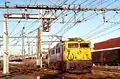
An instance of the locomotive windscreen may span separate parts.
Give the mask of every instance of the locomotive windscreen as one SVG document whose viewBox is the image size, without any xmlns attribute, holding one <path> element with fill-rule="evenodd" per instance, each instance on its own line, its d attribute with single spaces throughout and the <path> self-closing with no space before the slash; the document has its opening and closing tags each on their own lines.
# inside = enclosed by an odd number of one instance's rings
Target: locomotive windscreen
<svg viewBox="0 0 120 79">
<path fill-rule="evenodd" d="M 78 43 L 68 43 L 68 48 L 78 48 Z"/>
<path fill-rule="evenodd" d="M 80 43 L 80 47 L 86 47 L 84 48 L 88 47 L 87 48 L 89 47 L 89 43 Z"/>
</svg>

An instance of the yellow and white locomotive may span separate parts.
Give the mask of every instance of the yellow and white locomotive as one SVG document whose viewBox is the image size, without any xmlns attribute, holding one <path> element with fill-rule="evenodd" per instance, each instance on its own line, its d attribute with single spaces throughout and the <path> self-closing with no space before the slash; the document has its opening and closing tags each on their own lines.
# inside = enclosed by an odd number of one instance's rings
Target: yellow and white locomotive
<svg viewBox="0 0 120 79">
<path fill-rule="evenodd" d="M 51 49 L 50 50 L 50 66 L 48 66 L 56 69 L 60 69 L 64 71 L 71 72 L 84 73 L 91 72 L 92 64 L 91 46 L 91 42 L 89 41 L 84 40 L 80 38 L 79 39 L 77 38 L 69 38 L 69 40 L 68 41 L 64 41 L 59 43 Z"/>
</svg>

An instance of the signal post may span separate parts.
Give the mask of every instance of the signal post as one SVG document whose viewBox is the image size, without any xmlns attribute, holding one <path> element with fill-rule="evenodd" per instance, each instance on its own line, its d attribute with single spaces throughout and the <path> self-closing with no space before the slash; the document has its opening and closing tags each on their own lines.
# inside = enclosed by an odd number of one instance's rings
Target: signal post
<svg viewBox="0 0 120 79">
<path fill-rule="evenodd" d="M 7 75 L 8 73 L 9 75 L 9 59 L 8 55 L 9 57 L 8 48 L 8 28 L 7 23 L 8 19 L 43 19 L 41 20 L 46 19 L 52 19 L 56 18 L 52 15 L 44 15 L 44 16 L 40 14 L 28 14 L 22 13 L 16 14 L 18 13 L 13 13 L 11 14 L 4 14 L 4 27 L 3 31 L 4 29 L 3 38 L 3 49 L 4 47 L 3 54 L 3 74 Z M 36 62 L 36 65 L 40 65 L 41 68 L 42 66 L 42 61 L 41 46 L 41 39 L 40 41 L 41 36 L 40 29 L 38 29 L 38 38 L 37 51 L 38 59 L 36 61 L 38 60 L 38 62 Z M 44 30 L 44 32 L 49 32 L 47 29 L 50 29 L 49 28 L 46 29 L 46 27 L 45 28 L 46 30 Z M 46 24 L 48 24 L 47 22 Z M 44 29 L 44 25 L 43 28 Z"/>
</svg>

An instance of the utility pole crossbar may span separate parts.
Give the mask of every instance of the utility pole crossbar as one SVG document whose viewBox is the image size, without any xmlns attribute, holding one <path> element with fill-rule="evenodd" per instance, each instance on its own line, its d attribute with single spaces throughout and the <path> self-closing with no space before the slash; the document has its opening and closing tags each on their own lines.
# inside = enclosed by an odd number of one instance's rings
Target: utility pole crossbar
<svg viewBox="0 0 120 79">
<path fill-rule="evenodd" d="M 48 18 L 52 19 L 56 18 L 52 15 L 48 15 L 34 14 L 30 14 L 20 13 L 22 14 L 18 13 L 19 14 L 15 13 L 17 14 L 13 13 L 11 14 L 4 14 L 5 19 L 6 18 L 13 19 L 50 19 Z"/>
<path fill-rule="evenodd" d="M 53 10 L 71 10 L 84 11 L 120 11 L 120 8 L 86 8 L 80 7 L 80 5 L 77 6 L 79 7 L 76 7 L 68 5 L 66 7 L 60 6 L 44 5 L 21 5 L 9 6 L 5 5 L 7 6 L 0 6 L 0 9 L 40 9 Z"/>
</svg>

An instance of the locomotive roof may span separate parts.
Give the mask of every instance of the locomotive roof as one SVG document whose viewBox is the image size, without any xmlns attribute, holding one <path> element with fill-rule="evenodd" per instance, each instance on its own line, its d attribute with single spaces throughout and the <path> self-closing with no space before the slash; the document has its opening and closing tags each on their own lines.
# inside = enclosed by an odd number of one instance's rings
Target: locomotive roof
<svg viewBox="0 0 120 79">
<path fill-rule="evenodd" d="M 77 41 L 82 42 L 91 42 L 88 40 L 84 40 L 81 38 L 68 38 L 68 40 L 65 40 L 58 43 L 52 48 L 50 49 L 54 49 L 59 46 L 65 43 L 66 42 L 79 42 Z"/>
<path fill-rule="evenodd" d="M 68 38 L 68 41 L 83 41 L 83 39 L 81 38 Z"/>
</svg>

